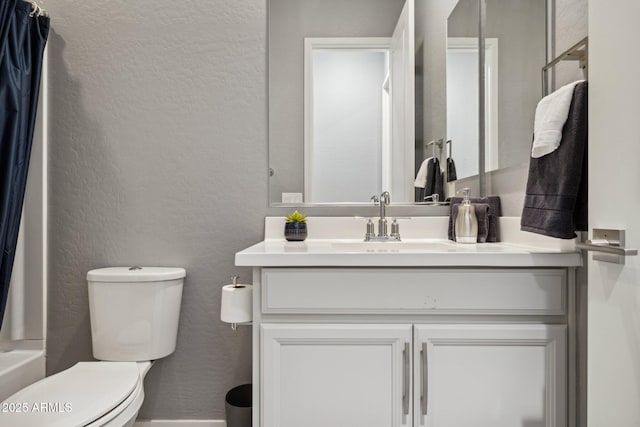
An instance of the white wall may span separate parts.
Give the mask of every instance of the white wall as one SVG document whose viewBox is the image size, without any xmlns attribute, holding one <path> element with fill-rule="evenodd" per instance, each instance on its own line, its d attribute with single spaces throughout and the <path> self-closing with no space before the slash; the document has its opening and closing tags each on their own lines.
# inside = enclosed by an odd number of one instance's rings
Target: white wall
<svg viewBox="0 0 640 427">
<path fill-rule="evenodd" d="M 613 3 L 606 0 L 589 0 L 589 167 L 589 214 L 590 228 L 622 228 L 627 230 L 627 247 L 640 248 L 640 199 L 638 190 L 640 149 L 640 88 L 638 81 L 640 58 L 636 53 L 640 32 L 637 19 L 640 14 L 640 3 L 636 0 L 619 0 Z M 640 257 L 630 257 L 625 266 L 589 261 L 588 386 L 588 427 L 640 426 Z"/>
</svg>

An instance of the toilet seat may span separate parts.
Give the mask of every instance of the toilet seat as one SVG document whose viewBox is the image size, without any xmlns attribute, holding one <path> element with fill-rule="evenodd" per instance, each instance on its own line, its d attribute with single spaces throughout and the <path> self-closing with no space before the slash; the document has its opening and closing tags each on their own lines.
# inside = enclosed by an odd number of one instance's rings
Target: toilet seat
<svg viewBox="0 0 640 427">
<path fill-rule="evenodd" d="M 87 426 L 100 420 L 99 426 L 108 419 L 115 418 L 118 414 L 112 412 L 117 408 L 121 410 L 139 397 L 143 396 L 140 372 L 137 362 L 79 362 L 71 368 L 37 382 L 16 393 L 1 403 L 9 411 L 0 413 L 0 425 L 18 425 L 25 427 L 47 426 L 52 427 Z"/>
</svg>

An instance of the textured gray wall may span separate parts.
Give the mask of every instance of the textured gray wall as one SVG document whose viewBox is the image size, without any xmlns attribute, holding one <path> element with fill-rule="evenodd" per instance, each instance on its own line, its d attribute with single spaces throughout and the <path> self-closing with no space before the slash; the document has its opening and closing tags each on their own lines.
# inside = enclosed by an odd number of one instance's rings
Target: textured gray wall
<svg viewBox="0 0 640 427">
<path fill-rule="evenodd" d="M 559 54 L 575 44 L 587 35 L 588 18 L 587 0 L 556 0 L 556 54 Z M 584 75 L 575 62 L 569 61 L 556 67 L 556 87 L 560 87 L 563 85 L 579 79 L 583 79 Z"/>
<path fill-rule="evenodd" d="M 142 418 L 224 419 L 224 393 L 234 385 L 251 381 L 251 345 L 249 328 L 240 328 L 237 334 L 219 320 L 219 290 L 236 271 L 249 280 L 251 272 L 234 267 L 234 253 L 261 239 L 267 202 L 265 64 L 266 9 L 264 1 L 173 1 L 165 0 L 90 2 L 80 0 L 41 1 L 53 18 L 49 44 L 50 72 L 50 271 L 47 373 L 51 374 L 92 357 L 85 273 L 94 268 L 116 265 L 182 266 L 187 270 L 176 353 L 158 362 L 147 375 Z"/>
</svg>

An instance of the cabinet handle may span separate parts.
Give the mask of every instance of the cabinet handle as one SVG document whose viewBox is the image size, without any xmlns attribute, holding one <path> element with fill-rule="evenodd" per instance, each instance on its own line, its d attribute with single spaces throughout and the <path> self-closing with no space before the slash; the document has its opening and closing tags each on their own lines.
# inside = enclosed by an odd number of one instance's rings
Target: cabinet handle
<svg viewBox="0 0 640 427">
<path fill-rule="evenodd" d="M 427 416 L 428 386 L 428 368 L 427 347 L 427 343 L 423 341 L 422 346 L 420 353 L 421 357 L 421 386 L 420 384 L 421 394 L 420 400 L 421 408 L 421 413 L 423 416 Z M 421 424 L 424 424 L 424 420 L 421 416 Z"/>
<path fill-rule="evenodd" d="M 409 414 L 409 399 L 410 391 L 409 387 L 410 379 L 410 362 L 409 357 L 410 345 L 407 341 L 404 345 L 403 354 L 403 393 L 402 397 L 403 413 L 407 415 Z"/>
</svg>

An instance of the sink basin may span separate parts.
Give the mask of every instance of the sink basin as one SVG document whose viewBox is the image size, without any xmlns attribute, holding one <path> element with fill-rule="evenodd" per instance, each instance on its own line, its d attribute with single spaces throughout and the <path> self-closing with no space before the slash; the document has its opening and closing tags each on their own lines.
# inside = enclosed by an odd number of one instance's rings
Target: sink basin
<svg viewBox="0 0 640 427">
<path fill-rule="evenodd" d="M 418 242 L 396 241 L 381 242 L 377 241 L 371 242 L 335 242 L 331 243 L 332 247 L 338 251 L 350 253 L 367 252 L 401 252 L 405 253 L 432 252 L 445 252 L 456 251 L 456 246 L 448 242 L 438 241 L 424 241 Z"/>
</svg>

